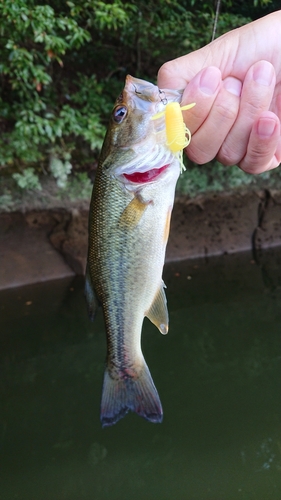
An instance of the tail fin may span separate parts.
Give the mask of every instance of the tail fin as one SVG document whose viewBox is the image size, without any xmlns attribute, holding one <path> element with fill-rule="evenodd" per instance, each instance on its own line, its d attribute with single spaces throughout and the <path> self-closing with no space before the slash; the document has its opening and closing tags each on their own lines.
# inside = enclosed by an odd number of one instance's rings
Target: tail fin
<svg viewBox="0 0 281 500">
<path fill-rule="evenodd" d="M 110 426 L 114 424 L 127 414 L 129 410 L 133 411 L 147 420 L 154 423 L 158 423 L 162 422 L 163 413 L 160 399 L 148 368 L 145 362 L 143 368 L 138 377 L 136 378 L 129 377 L 121 373 L 119 378 L 113 379 L 110 375 L 108 369 L 106 368 L 104 376 L 103 388 L 101 406 L 101 419 L 102 427 Z"/>
</svg>

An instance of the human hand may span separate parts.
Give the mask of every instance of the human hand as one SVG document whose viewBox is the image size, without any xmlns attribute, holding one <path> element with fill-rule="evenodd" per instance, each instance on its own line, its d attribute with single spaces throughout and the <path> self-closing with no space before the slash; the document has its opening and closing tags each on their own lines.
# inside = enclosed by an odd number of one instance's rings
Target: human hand
<svg viewBox="0 0 281 500">
<path fill-rule="evenodd" d="M 225 165 L 238 165 L 245 171 L 252 173 L 260 173 L 278 166 L 281 160 L 280 120 L 281 116 L 281 41 L 280 37 L 281 21 L 281 10 L 224 35 L 202 49 L 167 63 L 160 68 L 158 82 L 159 88 L 184 88 L 182 105 L 196 101 L 196 107 L 184 112 L 184 119 L 192 134 L 192 140 L 186 151 L 190 159 L 200 164 L 208 162 L 215 157 Z"/>
</svg>

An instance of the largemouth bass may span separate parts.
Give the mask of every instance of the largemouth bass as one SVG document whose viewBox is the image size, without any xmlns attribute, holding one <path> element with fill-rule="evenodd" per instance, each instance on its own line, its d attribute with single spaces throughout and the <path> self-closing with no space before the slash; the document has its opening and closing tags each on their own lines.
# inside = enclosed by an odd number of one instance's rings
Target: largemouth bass
<svg viewBox="0 0 281 500">
<path fill-rule="evenodd" d="M 101 421 L 103 426 L 109 426 L 115 423 L 130 410 L 152 422 L 161 422 L 163 413 L 160 399 L 141 350 L 141 335 L 143 320 L 146 315 L 162 334 L 168 333 L 168 314 L 162 272 L 173 204 L 176 182 L 180 173 L 180 158 L 167 145 L 164 111 L 168 102 L 180 102 L 182 91 L 160 90 L 157 86 L 142 80 L 127 76 L 124 89 L 115 104 L 101 153 L 92 195 L 89 220 L 89 246 L 85 289 L 90 317 L 94 317 L 98 305 L 102 304 L 107 336 L 107 359 L 104 377 L 101 407 Z"/>
</svg>

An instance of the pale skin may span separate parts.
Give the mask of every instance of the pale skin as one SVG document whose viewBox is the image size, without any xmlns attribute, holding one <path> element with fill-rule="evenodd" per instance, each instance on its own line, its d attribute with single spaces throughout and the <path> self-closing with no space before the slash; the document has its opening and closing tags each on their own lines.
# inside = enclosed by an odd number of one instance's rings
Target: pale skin
<svg viewBox="0 0 281 500">
<path fill-rule="evenodd" d="M 158 84 L 159 88 L 184 89 L 182 105 L 196 102 L 196 106 L 189 110 L 183 112 L 185 121 L 192 134 L 192 140 L 186 151 L 189 158 L 200 165 L 216 158 L 225 165 L 237 165 L 243 170 L 252 174 L 257 174 L 277 167 L 281 161 L 281 138 L 280 134 L 281 102 L 281 10 L 242 27 L 227 33 L 201 49 L 166 63 L 160 69 L 158 75 Z"/>
</svg>

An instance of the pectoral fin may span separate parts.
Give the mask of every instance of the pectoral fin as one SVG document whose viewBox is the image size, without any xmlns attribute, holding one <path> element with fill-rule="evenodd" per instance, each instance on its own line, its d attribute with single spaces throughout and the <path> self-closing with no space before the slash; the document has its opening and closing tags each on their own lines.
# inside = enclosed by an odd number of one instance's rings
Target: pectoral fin
<svg viewBox="0 0 281 500">
<path fill-rule="evenodd" d="M 139 197 L 135 195 L 134 197 L 126 207 L 121 215 L 119 222 L 120 227 L 128 229 L 132 229 L 138 224 L 142 217 L 149 203 L 150 202 L 143 202 Z"/>
<path fill-rule="evenodd" d="M 150 320 L 159 330 L 163 334 L 168 334 L 168 322 L 169 322 L 166 298 L 164 290 L 164 284 L 162 281 L 162 284 L 156 295 L 152 304 L 149 310 L 146 315 Z"/>
<path fill-rule="evenodd" d="M 97 298 L 93 287 L 88 265 L 87 266 L 86 270 L 85 283 L 85 287 L 84 291 L 88 308 L 89 318 L 93 321 L 98 309 L 100 305 L 100 304 Z"/>
</svg>

